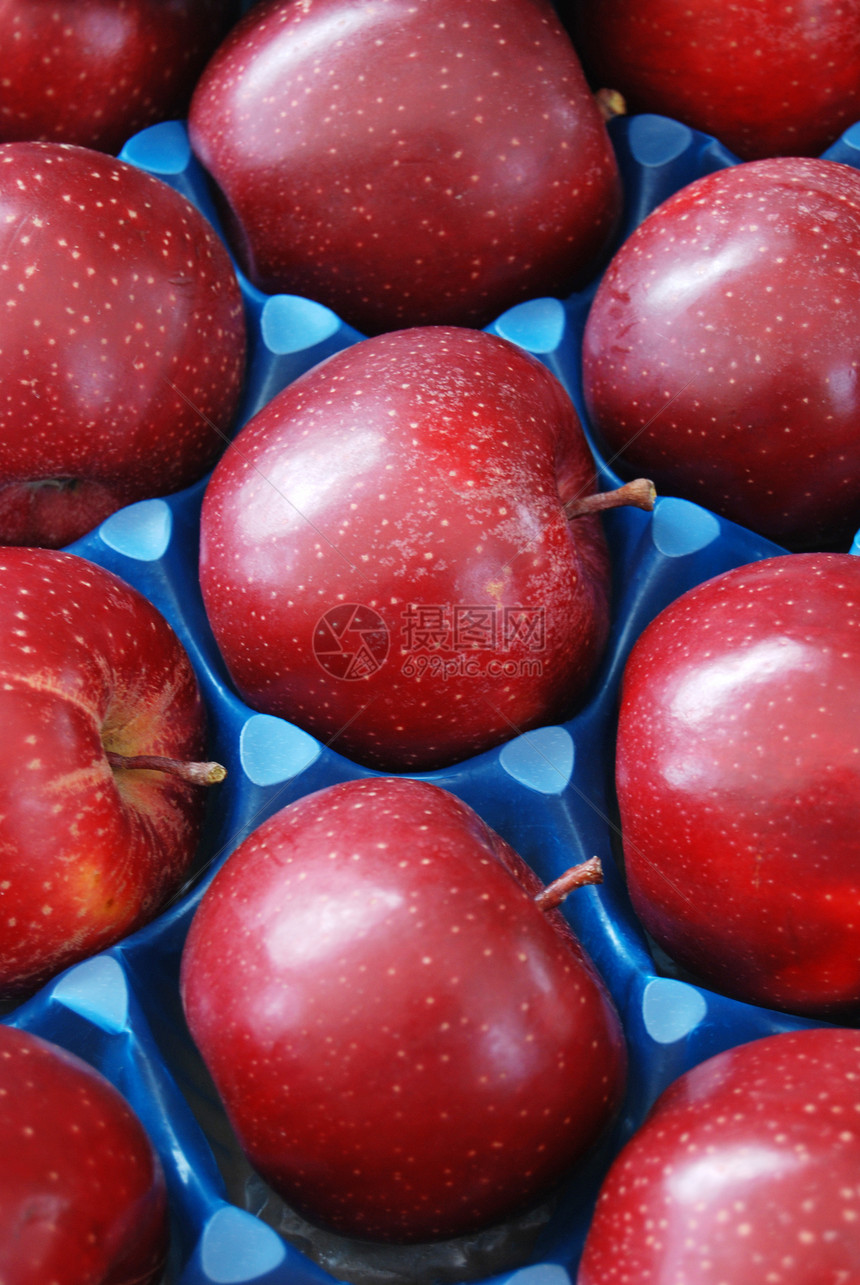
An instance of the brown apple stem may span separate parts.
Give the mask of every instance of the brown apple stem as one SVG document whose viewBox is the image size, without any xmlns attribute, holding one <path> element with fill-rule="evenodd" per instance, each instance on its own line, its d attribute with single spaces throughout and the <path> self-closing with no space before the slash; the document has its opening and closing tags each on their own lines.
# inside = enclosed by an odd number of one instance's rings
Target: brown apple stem
<svg viewBox="0 0 860 1285">
<path fill-rule="evenodd" d="M 223 766 L 215 762 L 183 761 L 164 756 L 152 755 L 127 756 L 113 751 L 107 751 L 106 756 L 111 767 L 126 770 L 152 770 L 161 771 L 178 777 L 193 784 L 206 785 L 216 784 L 224 780 L 227 774 Z"/>
<path fill-rule="evenodd" d="M 611 88 L 601 88 L 595 92 L 594 98 L 604 120 L 609 120 L 616 116 L 625 115 L 627 111 L 626 100 L 619 91 Z"/>
<path fill-rule="evenodd" d="M 541 910 L 549 910 L 558 907 L 570 892 L 581 887 L 601 883 L 603 879 L 601 860 L 595 856 L 565 871 L 535 896 L 534 900 Z"/>
<path fill-rule="evenodd" d="M 649 479 L 639 478 L 611 491 L 599 492 L 585 496 L 572 498 L 565 506 L 566 517 L 571 520 L 584 515 L 622 506 L 630 506 L 649 511 L 653 509 L 656 499 L 656 490 L 653 483 Z"/>
</svg>

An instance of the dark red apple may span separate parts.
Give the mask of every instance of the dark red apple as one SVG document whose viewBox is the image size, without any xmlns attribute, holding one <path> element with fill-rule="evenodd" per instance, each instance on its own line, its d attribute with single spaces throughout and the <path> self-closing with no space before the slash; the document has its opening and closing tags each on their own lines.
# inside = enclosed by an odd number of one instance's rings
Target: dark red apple
<svg viewBox="0 0 860 1285">
<path fill-rule="evenodd" d="M 72 145 L 18 142 L 0 145 L 0 345 L 3 357 L 3 398 L 0 407 L 0 542 L 58 547 L 72 542 L 124 504 L 180 490 L 203 476 L 223 449 L 237 407 L 244 374 L 245 322 L 239 285 L 227 251 L 203 216 L 168 184 L 115 158 Z"/>
<path fill-rule="evenodd" d="M 162 120 L 185 117 L 195 83 L 211 55 L 239 15 L 239 0 L 0 0 L 0 27 L 4 33 L 0 51 L 0 141 L 37 140 L 73 143 L 116 154 L 133 133 Z"/>
<path fill-rule="evenodd" d="M 813 553 L 778 556 L 730 570 L 685 593 L 656 617 L 634 644 L 624 675 L 618 728 L 617 782 L 626 875 L 633 905 L 646 929 L 674 962 L 716 990 L 756 1004 L 839 1021 L 856 1015 L 860 1001 L 860 956 L 856 947 L 860 880 L 860 557 Z"/>
<path fill-rule="evenodd" d="M 860 1279 L 860 1203 L 857 1179 L 860 1157 L 858 1069 L 860 1062 L 860 1032 L 837 1028 L 812 1028 L 765 1037 L 722 1052 L 686 1072 L 662 1094 L 644 1125 L 620 1153 L 605 1180 L 585 1245 L 576 1285 L 765 1285 L 820 1285 Z"/>
<path fill-rule="evenodd" d="M 789 549 L 847 547 L 860 522 L 860 385 L 857 354 L 860 343 L 860 171 L 821 159 L 776 158 L 731 167 L 695 180 L 654 209 L 620 248 L 602 279 L 587 318 L 583 351 L 584 401 L 600 447 L 623 477 L 645 471 L 661 492 L 693 500 Z"/>
<path fill-rule="evenodd" d="M 189 931 L 182 962 L 182 994 L 189 1025 L 249 1161 L 288 1202 L 312 1222 L 354 1237 L 402 1243 L 448 1238 L 501 1221 L 538 1202 L 574 1169 L 604 1133 L 619 1107 L 627 1056 L 617 1014 L 604 987 L 560 913 L 535 901 L 543 886 L 517 854 L 464 803 L 436 785 L 404 778 L 363 778 L 308 794 L 264 822 L 229 858 L 203 896 Z"/>
<path fill-rule="evenodd" d="M 3 856 L 0 890 L 0 1000 L 19 1000 L 63 968 L 107 946 L 153 917 L 190 874 L 201 825 L 204 793 L 195 776 L 210 779 L 204 755 L 205 713 L 194 671 L 177 636 L 149 601 L 119 578 L 73 553 L 15 548 L 0 549 L 0 727 L 0 846 Z"/>
<path fill-rule="evenodd" d="M 10 1285 L 154 1285 L 162 1280 L 169 1238 L 166 1187 L 162 1167 L 142 1124 L 118 1090 L 103 1075 L 79 1057 L 31 1032 L 0 1024 L 0 1277 Z"/>
<path fill-rule="evenodd" d="M 737 0 L 728 5 L 722 0 L 558 0 L 591 83 L 621 92 L 631 113 L 650 112 L 667 116 L 715 136 L 743 161 L 779 155 L 817 156 L 860 117 L 860 3 L 856 0 Z"/>
<path fill-rule="evenodd" d="M 314 0 L 313 4 L 263 0 L 230 33 L 206 68 L 191 101 L 189 127 L 192 147 L 221 192 L 228 234 L 246 274 L 262 291 L 302 294 L 328 306 L 364 334 L 422 324 L 485 325 L 510 306 L 532 296 L 569 294 L 592 273 L 619 219 L 621 190 L 618 169 L 600 110 L 589 91 L 576 54 L 548 0 L 421 0 L 381 0 L 372 4 L 341 0 Z"/>
<path fill-rule="evenodd" d="M 603 649 L 608 627 L 608 561 L 600 517 L 590 513 L 570 519 L 564 510 L 595 487 L 594 463 L 569 397 L 548 369 L 506 340 L 466 328 L 426 327 L 368 338 L 335 355 L 288 386 L 248 423 L 219 462 L 207 487 L 201 519 L 200 579 L 210 624 L 239 693 L 252 708 L 291 720 L 345 754 L 383 770 L 424 770 L 463 759 L 529 728 L 566 717 L 583 698 Z"/>
</svg>

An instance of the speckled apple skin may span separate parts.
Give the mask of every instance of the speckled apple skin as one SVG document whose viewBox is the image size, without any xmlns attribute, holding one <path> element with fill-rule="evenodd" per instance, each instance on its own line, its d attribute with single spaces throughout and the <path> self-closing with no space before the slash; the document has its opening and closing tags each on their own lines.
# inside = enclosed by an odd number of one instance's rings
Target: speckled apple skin
<svg viewBox="0 0 860 1285">
<path fill-rule="evenodd" d="M 857 1280 L 860 1273 L 860 1131 L 856 1128 L 860 1106 L 860 1033 L 849 1029 L 821 1028 L 776 1034 L 732 1048 L 696 1066 L 672 1084 L 659 1099 L 645 1123 L 616 1159 L 603 1185 L 583 1253 L 576 1285 L 819 1285 Z"/>
<path fill-rule="evenodd" d="M 0 1246 L 0 1273 L 8 1285 L 154 1285 L 163 1279 L 169 1236 L 166 1186 L 161 1164 L 138 1117 L 112 1083 L 79 1057 L 29 1031 L 2 1024 L 0 1028 Z"/>
<path fill-rule="evenodd" d="M 602 1135 L 618 1109 L 626 1071 L 626 1050 L 615 1008 L 559 911 L 543 912 L 532 899 L 542 885 L 510 847 L 458 798 L 428 782 L 385 777 L 354 780 L 306 796 L 269 819 L 230 857 L 205 894 L 191 926 L 182 961 L 182 993 L 188 1022 L 250 1161 L 280 1194 L 311 1221 L 360 1238 L 399 1242 L 440 1240 L 499 1222 L 544 1197 Z"/>
<path fill-rule="evenodd" d="M 635 644 L 624 674 L 619 721 L 616 772 L 626 874 L 634 907 L 649 932 L 674 960 L 712 988 L 746 1001 L 802 1014 L 854 1020 L 860 1007 L 860 955 L 856 946 L 860 908 L 860 560 L 849 554 L 783 555 L 729 571 L 684 594 L 655 619 Z"/>
<path fill-rule="evenodd" d="M 445 323 L 483 326 L 520 300 L 545 295 L 563 297 L 587 281 L 617 224 L 621 200 L 619 172 L 601 113 L 591 95 L 570 40 L 546 0 L 378 0 L 373 4 L 348 0 L 263 0 L 228 36 L 200 78 L 188 113 L 191 146 L 223 194 L 228 233 L 247 275 L 262 291 L 303 294 L 326 305 L 365 335 L 412 325 Z"/>
<path fill-rule="evenodd" d="M 563 501 L 596 490 L 592 458 L 569 397 L 548 369 L 503 339 L 464 328 L 430 327 L 376 336 L 341 352 L 287 387 L 245 427 L 219 462 L 206 489 L 201 520 L 200 579 L 209 621 L 239 693 L 252 708 L 292 720 L 340 752 L 383 771 L 424 770 L 466 758 L 538 725 L 563 719 L 580 703 L 603 650 L 608 628 L 608 555 L 599 516 L 566 520 Z M 384 662 L 364 678 L 352 681 L 326 671 L 313 647 L 322 615 L 342 603 L 368 606 L 382 618 L 390 646 Z M 423 647 L 409 620 L 415 605 L 443 610 L 449 623 L 456 608 L 478 606 L 497 631 L 473 647 L 449 637 Z M 544 639 L 526 633 L 503 643 L 505 612 L 515 608 L 542 615 Z"/>
<path fill-rule="evenodd" d="M 667 116 L 716 137 L 743 161 L 779 155 L 818 156 L 860 116 L 860 2 L 852 0 L 821 4 L 821 0 L 734 0 L 730 7 L 722 0 L 560 0 L 559 9 L 574 34 L 575 43 L 592 83 L 621 91 L 629 113 L 649 112 Z"/>
<path fill-rule="evenodd" d="M 688 498 L 791 549 L 845 547 L 860 524 L 860 388 L 857 353 L 860 346 L 860 173 L 850 167 L 822 159 L 778 158 L 734 166 L 693 181 L 651 213 L 617 252 L 602 279 L 587 319 L 583 345 L 584 404 L 602 450 L 621 474 L 650 476 L 660 493 Z"/>
<path fill-rule="evenodd" d="M 125 755 L 152 754 L 197 761 L 204 757 L 205 714 L 194 671 L 175 633 L 147 599 L 110 572 L 60 550 L 0 549 L 0 716 L 3 767 L 0 780 L 0 998 L 7 1002 L 24 998 L 61 969 L 104 948 L 153 917 L 190 871 L 202 818 L 203 790 L 162 772 L 112 769 L 105 750 Z"/>
<path fill-rule="evenodd" d="M 203 477 L 222 451 L 237 407 L 245 368 L 245 321 L 238 281 L 226 249 L 199 211 L 166 183 L 126 163 L 86 148 L 55 143 L 13 142 L 0 146 L 0 337 L 4 374 L 0 414 L 0 539 L 3 543 L 60 547 L 75 541 L 124 504 L 177 491 Z"/>
<path fill-rule="evenodd" d="M 73 143 L 116 154 L 134 133 L 156 122 L 185 116 L 194 85 L 208 60 L 238 14 L 239 0 L 3 0 L 0 10 L 4 34 L 0 63 L 0 141 L 35 140 Z"/>
</svg>

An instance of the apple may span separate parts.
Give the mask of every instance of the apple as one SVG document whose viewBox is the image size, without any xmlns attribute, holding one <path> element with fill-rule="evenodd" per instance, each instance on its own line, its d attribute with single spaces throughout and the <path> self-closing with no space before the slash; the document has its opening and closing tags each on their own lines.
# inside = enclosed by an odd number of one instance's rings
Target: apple
<svg viewBox="0 0 860 1285">
<path fill-rule="evenodd" d="M 602 1188 L 581 1259 L 576 1285 L 612 1285 L 647 1281 L 650 1285 L 761 1284 L 802 1285 L 856 1281 L 860 1272 L 860 1215 L 857 1178 L 860 1155 L 858 1072 L 860 1032 L 824 1026 L 769 1035 L 716 1054 L 683 1074 L 662 1093 L 646 1121 L 614 1161 Z"/>
<path fill-rule="evenodd" d="M 262 0 L 234 27 L 208 64 L 193 94 L 188 121 L 191 146 L 220 193 L 227 235 L 247 276 L 262 292 L 301 294 L 327 306 L 364 335 L 423 324 L 485 325 L 515 303 L 539 295 L 565 296 L 589 279 L 617 226 L 622 201 L 619 171 L 601 110 L 591 94 L 572 44 L 548 0 L 508 0 L 502 5 L 476 0 L 380 0 L 372 4 L 343 0 L 314 0 L 314 4 Z"/>
<path fill-rule="evenodd" d="M 0 412 L 0 542 L 58 547 L 72 543 L 121 506 L 178 490 L 202 478 L 222 451 L 238 405 L 245 367 L 245 319 L 239 284 L 228 251 L 199 211 L 166 183 L 122 161 L 82 147 L 56 143 L 14 142 L 0 145 L 0 349 L 3 353 L 4 395 Z"/>
<path fill-rule="evenodd" d="M 140 1120 L 114 1085 L 86 1061 L 44 1038 L 14 1026 L 0 1025 L 0 1277 L 11 1285 L 129 1285 L 153 1285 L 162 1280 L 169 1239 L 166 1184 L 160 1161 Z"/>
<path fill-rule="evenodd" d="M 181 965 L 181 992 L 188 1023 L 248 1160 L 276 1191 L 311 1222 L 356 1238 L 406 1244 L 454 1237 L 504 1220 L 545 1198 L 605 1134 L 619 1107 L 626 1074 L 626 1051 L 618 1017 L 608 993 L 552 898 L 541 906 L 542 883 L 521 858 L 462 801 L 435 784 L 405 778 L 367 777 L 327 786 L 286 806 L 260 825 L 231 855 L 203 894 L 189 929 Z"/>
<path fill-rule="evenodd" d="M 246 424 L 218 463 L 206 487 L 201 516 L 200 581 L 209 623 L 239 695 L 255 710 L 285 718 L 367 766 L 390 771 L 429 770 L 491 748 L 524 730 L 568 716 L 583 698 L 602 654 L 608 630 L 609 557 L 598 513 L 570 517 L 595 486 L 595 465 L 570 398 L 548 368 L 506 340 L 464 327 L 416 327 L 363 340 L 331 357 L 288 385 Z"/>
<path fill-rule="evenodd" d="M 860 997 L 860 957 L 856 948 L 860 879 L 860 739 L 859 557 L 836 553 L 781 554 L 721 573 L 677 598 L 650 623 L 634 644 L 624 672 L 618 726 L 616 774 L 626 876 L 633 906 L 647 931 L 674 963 L 715 990 L 753 1004 L 836 1021 L 856 1016 Z"/>
<path fill-rule="evenodd" d="M 208 59 L 239 15 L 239 0 L 0 0 L 3 43 L 0 52 L 0 141 L 37 140 L 72 143 L 116 154 L 132 134 L 156 122 L 185 116 L 193 89 Z"/>
<path fill-rule="evenodd" d="M 190 875 L 201 826 L 206 782 L 222 779 L 223 770 L 205 760 L 205 712 L 195 673 L 177 635 L 148 600 L 118 577 L 71 552 L 11 547 L 0 550 L 0 727 L 0 846 L 4 855 L 0 891 L 0 1001 L 17 1003 L 60 970 L 108 946 L 152 918 Z"/>
<path fill-rule="evenodd" d="M 779 0 L 688 0 L 559 0 L 559 6 L 591 82 L 620 92 L 629 112 L 663 114 L 716 137 L 744 161 L 779 155 L 819 155 L 860 117 L 860 2 L 856 0 L 800 0 L 788 5 Z"/>
<path fill-rule="evenodd" d="M 645 471 L 660 492 L 692 500 L 790 549 L 847 548 L 860 522 L 860 382 L 857 378 L 857 351 L 860 344 L 860 273 L 855 246 L 860 233 L 860 172 L 846 165 L 814 158 L 776 158 L 735 165 L 694 180 L 659 205 L 618 249 L 601 281 L 586 319 L 582 359 L 584 404 L 600 450 L 622 477 Z"/>
</svg>

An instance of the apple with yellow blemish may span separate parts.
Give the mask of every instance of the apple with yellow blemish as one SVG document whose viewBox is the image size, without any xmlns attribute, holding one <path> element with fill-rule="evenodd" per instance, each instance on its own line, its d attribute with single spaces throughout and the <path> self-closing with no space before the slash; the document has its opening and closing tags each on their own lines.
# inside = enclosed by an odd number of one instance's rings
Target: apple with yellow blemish
<svg viewBox="0 0 860 1285">
<path fill-rule="evenodd" d="M 200 783 L 222 777 L 223 770 L 204 761 L 206 714 L 194 669 L 177 635 L 146 597 L 111 573 L 70 552 L 12 547 L 0 550 L 0 725 L 3 729 L 3 769 L 0 796 L 0 1001 L 17 1002 L 65 967 L 104 948 L 150 919 L 189 874 L 198 843 L 205 795 Z"/>
</svg>

